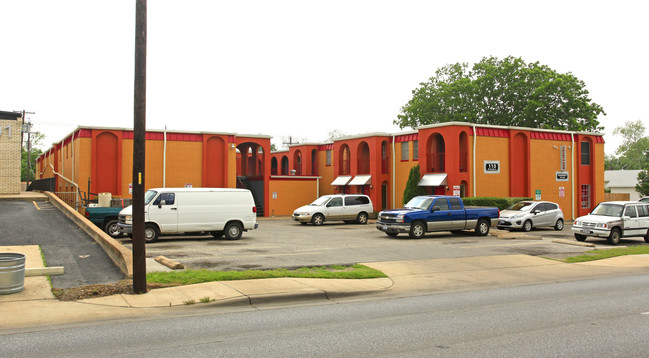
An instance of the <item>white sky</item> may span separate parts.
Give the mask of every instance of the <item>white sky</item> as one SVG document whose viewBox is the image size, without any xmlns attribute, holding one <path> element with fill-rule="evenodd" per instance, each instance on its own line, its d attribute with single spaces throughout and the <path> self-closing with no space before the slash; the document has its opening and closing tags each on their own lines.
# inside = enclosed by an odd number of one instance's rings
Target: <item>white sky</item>
<svg viewBox="0 0 649 358">
<path fill-rule="evenodd" d="M 274 144 L 289 136 L 310 141 L 325 141 L 328 132 L 337 129 L 348 135 L 375 132 L 400 132 L 392 123 L 419 83 L 434 75 L 436 69 L 449 63 L 466 62 L 472 64 L 487 56 L 505 57 L 510 55 L 549 66 L 561 73 L 571 72 L 584 82 L 592 100 L 603 106 L 608 115 L 598 119 L 605 128 L 606 152 L 611 154 L 622 139 L 611 135 L 613 129 L 627 121 L 642 120 L 649 129 L 646 107 L 649 80 L 647 7 L 642 1 L 408 1 L 336 1 L 286 1 L 148 0 L 147 129 L 160 129 L 272 135 Z M 36 112 L 29 116 L 36 130 L 47 135 L 43 150 L 61 139 L 79 125 L 133 128 L 133 89 L 135 0 L 96 1 L 6 0 L 0 1 L 0 110 Z"/>
</svg>

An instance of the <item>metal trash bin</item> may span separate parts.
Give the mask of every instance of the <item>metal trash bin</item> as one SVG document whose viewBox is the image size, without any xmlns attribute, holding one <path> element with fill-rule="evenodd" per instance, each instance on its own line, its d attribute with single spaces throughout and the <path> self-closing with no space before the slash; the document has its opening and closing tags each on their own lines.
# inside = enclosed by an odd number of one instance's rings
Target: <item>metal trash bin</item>
<svg viewBox="0 0 649 358">
<path fill-rule="evenodd" d="M 5 294 L 11 294 L 20 292 L 24 290 L 25 266 L 26 255 L 19 253 L 0 253 L 0 295 Z"/>
</svg>

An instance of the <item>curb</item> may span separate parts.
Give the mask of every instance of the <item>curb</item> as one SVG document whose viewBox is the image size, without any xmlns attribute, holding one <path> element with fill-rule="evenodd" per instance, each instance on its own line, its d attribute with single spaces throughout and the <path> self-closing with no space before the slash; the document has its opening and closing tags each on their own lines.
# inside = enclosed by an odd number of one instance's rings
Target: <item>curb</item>
<svg viewBox="0 0 649 358">
<path fill-rule="evenodd" d="M 589 247 L 596 247 L 596 245 L 595 244 L 582 242 L 569 240 L 563 239 L 553 239 L 552 242 L 557 243 L 572 245 L 576 246 Z"/>
</svg>

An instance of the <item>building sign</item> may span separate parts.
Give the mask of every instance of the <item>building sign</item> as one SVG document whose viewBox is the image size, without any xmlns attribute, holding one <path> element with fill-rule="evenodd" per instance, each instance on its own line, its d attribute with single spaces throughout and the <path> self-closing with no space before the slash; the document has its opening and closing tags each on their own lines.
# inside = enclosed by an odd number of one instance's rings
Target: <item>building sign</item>
<svg viewBox="0 0 649 358">
<path fill-rule="evenodd" d="M 192 184 L 190 183 L 186 183 L 185 186 L 185 188 L 192 188 Z"/>
<path fill-rule="evenodd" d="M 569 181 L 569 173 L 565 171 L 560 171 L 556 172 L 556 181 Z"/>
<path fill-rule="evenodd" d="M 485 160 L 484 163 L 484 173 L 487 174 L 499 174 L 500 172 L 500 161 L 489 161 Z"/>
<path fill-rule="evenodd" d="M 273 192 L 272 194 L 272 198 L 275 199 L 277 199 L 278 195 L 277 197 L 277 192 Z"/>
<path fill-rule="evenodd" d="M 461 193 L 461 189 L 460 185 L 454 185 L 453 188 L 453 196 L 457 196 L 459 197 Z"/>
<path fill-rule="evenodd" d="M 561 198 L 565 197 L 565 188 L 563 187 L 559 187 L 559 197 Z"/>
<path fill-rule="evenodd" d="M 564 145 L 560 146 L 560 171 L 566 171 L 567 169 L 567 152 L 566 147 L 567 146 Z"/>
<path fill-rule="evenodd" d="M 3 132 L 10 140 L 12 136 L 11 127 L 11 125 L 7 125 L 3 127 L 0 126 L 0 137 L 4 136 L 3 135 Z M 4 129 L 4 133 L 3 131 Z"/>
<path fill-rule="evenodd" d="M 535 192 L 535 200 L 542 200 L 541 197 L 541 190 L 539 189 L 538 188 Z"/>
</svg>

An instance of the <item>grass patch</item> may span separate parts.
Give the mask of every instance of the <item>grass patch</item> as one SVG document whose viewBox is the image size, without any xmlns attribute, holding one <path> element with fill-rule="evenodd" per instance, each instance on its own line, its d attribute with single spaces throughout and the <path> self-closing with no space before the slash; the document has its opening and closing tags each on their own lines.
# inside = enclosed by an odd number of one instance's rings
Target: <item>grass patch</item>
<svg viewBox="0 0 649 358">
<path fill-rule="evenodd" d="M 628 255 L 649 254 L 649 246 L 645 245 L 639 245 L 626 248 L 616 248 L 604 250 L 597 250 L 587 251 L 587 255 L 582 255 L 571 257 L 565 258 L 563 261 L 567 263 L 574 263 L 591 261 L 603 259 L 620 256 Z"/>
<path fill-rule="evenodd" d="M 332 266 L 310 267 L 299 268 L 291 270 L 287 269 L 261 270 L 230 271 L 191 270 L 168 272 L 155 272 L 147 274 L 147 282 L 177 285 L 185 285 L 216 281 L 247 280 L 254 279 L 277 278 L 289 277 L 298 278 L 352 279 L 362 279 L 387 277 L 384 273 L 363 265 L 355 264 L 357 265 L 345 266 L 334 265 Z"/>
</svg>

